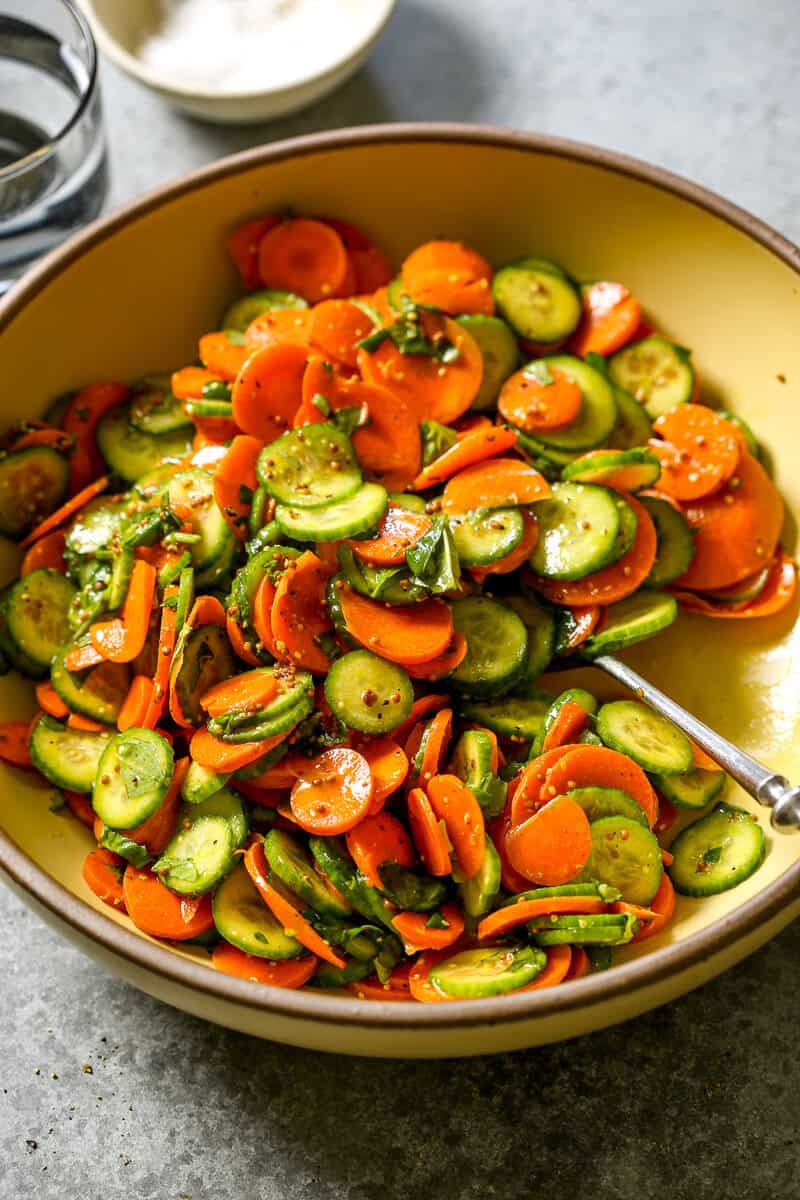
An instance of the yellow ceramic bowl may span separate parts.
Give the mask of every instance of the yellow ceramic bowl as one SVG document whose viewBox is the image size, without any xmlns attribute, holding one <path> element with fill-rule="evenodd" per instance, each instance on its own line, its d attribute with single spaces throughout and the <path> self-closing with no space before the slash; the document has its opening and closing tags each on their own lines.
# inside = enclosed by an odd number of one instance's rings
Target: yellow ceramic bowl
<svg viewBox="0 0 800 1200">
<path fill-rule="evenodd" d="M 499 264 L 529 251 L 553 257 L 579 276 L 620 278 L 640 296 L 657 326 L 693 348 L 702 388 L 753 423 L 791 512 L 800 512 L 800 479 L 793 457 L 800 429 L 800 252 L 770 229 L 722 200 L 672 175 L 608 152 L 550 139 L 467 127 L 427 126 L 364 129 L 282 143 L 226 160 L 145 197 L 74 238 L 30 275 L 0 307 L 1 421 L 39 414 L 54 394 L 96 378 L 133 376 L 193 359 L 198 333 L 214 327 L 223 306 L 236 293 L 236 279 L 223 251 L 222 234 L 237 221 L 281 206 L 348 217 L 371 233 L 397 262 L 415 243 L 439 235 L 465 239 Z M 353 1054 L 393 1056 L 469 1056 L 563 1039 L 623 1020 L 694 988 L 754 950 L 800 912 L 800 837 L 769 835 L 769 853 L 762 868 L 741 887 L 707 901 L 681 900 L 669 934 L 635 947 L 613 970 L 553 989 L 481 1001 L 432 1005 L 379 1004 L 306 992 L 286 992 L 226 977 L 209 967 L 204 954 L 156 944 L 93 898 L 80 879 L 80 866 L 91 839 L 74 820 L 48 812 L 47 794 L 22 773 L 4 768 L 0 865 L 11 885 L 40 915 L 113 971 L 154 996 L 218 1023 L 286 1043 Z M 685 615 L 665 634 L 630 653 L 631 661 L 701 717 L 787 775 L 800 780 L 800 696 L 795 612 L 762 622 L 715 622 Z M 0 719 L 32 713 L 32 694 L 15 676 L 0 681 Z M 790 515 L 784 541 L 793 550 L 794 523 Z M 598 674 L 584 671 L 588 685 L 603 690 Z"/>
</svg>

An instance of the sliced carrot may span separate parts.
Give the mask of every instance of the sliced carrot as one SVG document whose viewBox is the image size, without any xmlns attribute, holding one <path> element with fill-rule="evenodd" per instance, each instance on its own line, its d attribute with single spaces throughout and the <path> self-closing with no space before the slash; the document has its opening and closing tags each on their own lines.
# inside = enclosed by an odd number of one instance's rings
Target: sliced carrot
<svg viewBox="0 0 800 1200">
<path fill-rule="evenodd" d="M 545 791 L 548 771 L 573 749 L 579 746 L 566 744 L 549 750 L 527 763 L 515 779 L 513 793 L 509 795 L 509 807 L 511 823 L 516 826 L 521 824 L 557 793 Z"/>
<path fill-rule="evenodd" d="M 72 814 L 85 826 L 90 829 L 94 827 L 95 814 L 93 809 L 86 796 L 82 794 L 64 790 L 64 795 L 67 806 Z"/>
<path fill-rule="evenodd" d="M 424 514 L 403 509 L 391 503 L 386 513 L 379 523 L 376 532 L 376 536 L 368 539 L 347 542 L 358 559 L 376 566 L 404 565 L 406 553 L 431 527 L 431 519 Z"/>
<path fill-rule="evenodd" d="M 233 416 L 240 429 L 265 443 L 272 442 L 291 425 L 302 399 L 302 385 L 306 362 L 306 351 L 300 346 L 289 342 L 266 347 L 251 354 L 236 376 L 232 391 Z"/>
<path fill-rule="evenodd" d="M 589 821 L 583 808 L 567 796 L 558 795 L 521 825 L 511 829 L 505 844 L 513 867 L 532 882 L 546 886 L 554 886 L 573 881 L 588 861 L 592 845 Z"/>
<path fill-rule="evenodd" d="M 401 746 L 395 741 L 393 736 L 360 740 L 354 747 L 367 761 L 373 780 L 373 793 L 368 815 L 373 816 L 381 811 L 387 799 L 401 787 L 407 776 L 409 768 L 409 761 Z"/>
<path fill-rule="evenodd" d="M 661 464 L 660 490 L 680 501 L 695 500 L 714 492 L 735 473 L 743 447 L 741 435 L 729 421 L 704 405 L 687 403 L 667 412 L 655 421 L 654 429 L 661 437 L 649 440 L 648 447 L 658 458 Z"/>
<path fill-rule="evenodd" d="M 725 619 L 743 619 L 769 616 L 781 612 L 793 602 L 797 594 L 797 570 L 793 561 L 778 547 L 765 584 L 760 593 L 752 600 L 736 605 L 714 602 L 694 593 L 672 588 L 673 593 L 683 608 L 708 616 Z"/>
<path fill-rule="evenodd" d="M 150 617 L 154 601 L 157 578 L 155 568 L 150 564 L 138 559 L 134 565 L 121 617 L 92 625 L 90 632 L 92 645 L 106 660 L 118 663 L 131 662 L 142 651 L 149 631 Z"/>
<path fill-rule="evenodd" d="M 467 878 L 471 878 L 481 867 L 485 850 L 485 829 L 482 811 L 473 794 L 460 779 L 452 774 L 435 775 L 427 784 L 427 795 L 436 817 L 444 822 L 450 840 L 461 872 Z"/>
<path fill-rule="evenodd" d="M 421 859 L 429 873 L 435 876 L 449 875 L 452 869 L 447 838 L 426 794 L 421 788 L 414 788 L 409 793 L 407 799 L 407 811 L 413 839 Z"/>
<path fill-rule="evenodd" d="M 631 915 L 641 922 L 649 922 L 656 918 L 658 914 L 653 910 L 647 907 L 624 901 L 616 901 L 609 904 L 609 909 L 612 913 Z"/>
<path fill-rule="evenodd" d="M 625 598 L 637 590 L 647 577 L 655 560 L 657 545 L 655 528 L 648 512 L 636 498 L 628 493 L 621 493 L 634 512 L 637 519 L 637 529 L 633 545 L 618 561 L 609 566 L 575 581 L 560 581 L 534 576 L 534 587 L 548 600 L 559 605 L 608 605 Z"/>
<path fill-rule="evenodd" d="M 343 406 L 365 408 L 369 418 L 368 424 L 354 430 L 352 442 L 360 463 L 367 477 L 380 483 L 390 491 L 404 491 L 420 471 L 422 451 L 418 420 L 413 408 L 400 396 L 373 382 L 364 383 L 354 378 L 340 383 L 341 402 Z"/>
<path fill-rule="evenodd" d="M 80 713 L 70 713 L 66 723 L 67 727 L 73 730 L 87 732 L 102 732 L 107 731 L 108 727 L 102 723 L 92 719 Z"/>
<path fill-rule="evenodd" d="M 260 666 L 260 661 L 253 651 L 252 646 L 246 639 L 241 627 L 231 614 L 230 609 L 226 615 L 226 631 L 234 653 L 243 661 L 252 666 Z"/>
<path fill-rule="evenodd" d="M 451 956 L 451 950 L 431 950 L 421 953 L 412 966 L 409 976 L 409 986 L 412 997 L 417 1001 L 427 1003 L 449 1002 L 456 999 L 443 993 L 431 983 L 429 978 L 431 970 L 446 958 Z"/>
<path fill-rule="evenodd" d="M 564 653 L 569 653 L 573 651 L 586 641 L 598 625 L 602 614 L 602 608 L 597 605 L 588 605 L 578 606 L 572 605 L 570 610 L 575 623 L 564 648 Z"/>
<path fill-rule="evenodd" d="M 516 445 L 518 435 L 515 431 L 502 426 L 493 426 L 488 422 L 476 429 L 465 434 L 453 445 L 421 471 L 411 484 L 414 491 L 421 491 L 443 482 L 467 467 L 499 455 Z"/>
<path fill-rule="evenodd" d="M 406 670 L 412 679 L 435 681 L 447 676 L 454 671 L 466 656 L 468 648 L 467 641 L 461 633 L 455 630 L 450 644 L 442 654 L 421 665 L 406 665 Z"/>
<path fill-rule="evenodd" d="M 70 400 L 62 420 L 62 428 L 75 438 L 75 445 L 70 458 L 70 495 L 79 494 L 104 471 L 104 463 L 96 444 L 95 431 L 102 416 L 112 408 L 122 403 L 129 396 L 130 388 L 118 382 L 99 382 L 80 389 Z"/>
<path fill-rule="evenodd" d="M 73 436 L 60 429 L 43 426 L 36 428 L 30 428 L 16 432 L 12 429 L 7 436 L 8 445 L 3 447 L 16 452 L 35 446 L 48 446 L 63 454 L 67 454 L 72 450 L 75 440 Z"/>
<path fill-rule="evenodd" d="M 428 723 L 424 733 L 424 746 L 421 763 L 417 775 L 420 787 L 426 788 L 430 780 L 440 772 L 445 760 L 452 735 L 453 715 L 451 708 L 445 708 L 436 713 Z"/>
<path fill-rule="evenodd" d="M 282 218 L 280 214 L 270 214 L 239 224 L 228 232 L 225 237 L 225 247 L 239 274 L 243 285 L 249 289 L 258 288 L 260 281 L 258 266 L 258 249 L 261 240 L 269 230 L 281 222 Z"/>
<path fill-rule="evenodd" d="M 63 572 L 65 568 L 65 563 L 63 555 L 65 544 L 65 535 L 60 529 L 42 537 L 29 548 L 24 557 L 20 567 L 20 576 L 24 576 L 37 569 L 50 568 Z"/>
<path fill-rule="evenodd" d="M 568 969 L 562 978 L 564 982 L 585 977 L 590 972 L 591 966 L 591 961 L 587 953 L 582 946 L 571 946 L 571 961 Z"/>
<path fill-rule="evenodd" d="M 379 890 L 383 889 L 379 868 L 386 863 L 395 863 L 410 868 L 415 862 L 414 848 L 408 834 L 400 822 L 388 813 L 382 812 L 373 816 L 368 815 L 346 833 L 347 849 L 361 873 Z"/>
<path fill-rule="evenodd" d="M 590 352 L 605 356 L 609 355 L 634 338 L 640 326 L 641 312 L 639 301 L 622 284 L 608 281 L 598 281 L 583 290 L 583 314 L 580 324 L 570 339 L 570 351 L 583 358 Z"/>
<path fill-rule="evenodd" d="M 201 336 L 198 343 L 198 356 L 201 362 L 206 368 L 224 381 L 231 382 L 236 379 L 247 357 L 247 351 L 243 342 L 231 339 L 226 331 L 213 331 Z"/>
<path fill-rule="evenodd" d="M 252 763 L 285 740 L 287 734 L 280 734 L 255 742 L 241 743 L 237 744 L 227 743 L 211 734 L 204 726 L 191 735 L 190 752 L 192 759 L 200 765 L 214 771 L 232 773 Z"/>
<path fill-rule="evenodd" d="M 231 711 L 247 711 L 254 712 L 265 707 L 278 694 L 278 684 L 273 674 L 264 670 L 254 670 L 233 677 L 216 684 L 200 697 L 200 702 L 211 717 L 219 716 Z"/>
<path fill-rule="evenodd" d="M 397 966 L 384 984 L 377 976 L 371 976 L 353 983 L 345 985 L 348 990 L 360 1000 L 398 1002 L 413 1002 L 414 998 L 411 993 L 409 979 L 413 964 L 409 960 Z"/>
<path fill-rule="evenodd" d="M 184 941 L 198 936 L 212 929 L 214 925 L 210 896 L 190 897 L 180 897 L 171 891 L 148 869 L 128 865 L 123 878 L 123 893 L 128 914 L 135 925 L 149 935 L 174 941 Z"/>
<path fill-rule="evenodd" d="M 149 853 L 154 856 L 161 854 L 173 837 L 177 825 L 181 802 L 181 788 L 189 766 L 190 761 L 187 756 L 176 761 L 170 788 L 158 808 L 146 820 L 135 827 L 121 831 L 129 839 L 145 846 Z"/>
<path fill-rule="evenodd" d="M 434 693 L 416 698 L 412 705 L 409 715 L 403 723 L 392 732 L 392 738 L 400 744 L 404 744 L 413 727 L 425 716 L 430 712 L 434 712 L 449 702 L 449 697 L 444 694 Z"/>
<path fill-rule="evenodd" d="M 542 751 L 546 752 L 552 749 L 577 742 L 579 735 L 589 726 L 589 716 L 585 709 L 570 700 L 563 704 L 551 726 L 547 732 L 542 744 Z"/>
<path fill-rule="evenodd" d="M 443 509 L 449 513 L 461 513 L 482 508 L 494 508 L 528 504 L 545 499 L 550 495 L 550 487 L 540 472 L 520 459 L 501 457 L 476 464 L 460 472 L 449 480 L 445 487 L 442 500 Z"/>
<path fill-rule="evenodd" d="M 456 421 L 451 426 L 456 433 L 458 438 L 461 439 L 468 436 L 472 433 L 493 428 L 506 428 L 502 426 L 495 426 L 492 420 L 484 414 L 469 412 Z"/>
<path fill-rule="evenodd" d="M 639 942 L 660 933 L 670 921 L 675 911 L 676 901 L 675 890 L 666 871 L 662 876 L 657 892 L 650 903 L 649 909 L 657 915 L 634 935 L 633 942 Z"/>
<path fill-rule="evenodd" d="M 374 330 L 374 323 L 362 308 L 348 300 L 335 299 L 322 301 L 312 309 L 310 327 L 311 344 L 329 358 L 352 369 L 357 367 L 358 343 Z"/>
<path fill-rule="evenodd" d="M 0 760 L 21 767 L 28 767 L 32 765 L 28 746 L 29 736 L 31 725 L 29 721 L 7 721 L 0 723 Z"/>
<path fill-rule="evenodd" d="M 324 752 L 299 769 L 290 797 L 292 815 L 299 825 L 307 832 L 321 836 L 334 836 L 353 828 L 368 815 L 373 791 L 373 780 L 367 760 L 357 751 L 347 748 L 334 748 Z"/>
<path fill-rule="evenodd" d="M 362 231 L 348 222 L 333 218 L 322 218 L 323 223 L 328 225 L 338 233 L 352 262 L 355 276 L 355 290 L 360 293 L 372 292 L 386 284 L 392 279 L 394 273 L 388 259 Z"/>
<path fill-rule="evenodd" d="M 211 956 L 214 967 L 228 975 L 275 987 L 294 989 L 300 988 L 313 976 L 318 964 L 318 958 L 312 954 L 300 959 L 284 961 L 272 961 L 249 955 L 229 943 L 222 941 L 215 946 Z"/>
<path fill-rule="evenodd" d="M 504 557 L 485 567 L 476 567 L 470 568 L 470 573 L 477 583 L 483 583 L 489 576 L 498 574 L 505 575 L 521 568 L 528 560 L 538 541 L 539 529 L 535 518 L 526 509 L 520 509 L 523 522 L 523 535 L 517 546 Z"/>
<path fill-rule="evenodd" d="M 553 914 L 596 914 L 606 911 L 607 905 L 602 899 L 583 896 L 564 896 L 557 897 L 530 899 L 519 899 L 496 910 L 481 920 L 478 929 L 478 937 L 483 940 L 501 936 L 532 919 Z"/>
<path fill-rule="evenodd" d="M 717 493 L 682 506 L 684 514 L 693 530 L 694 557 L 688 569 L 675 583 L 675 588 L 700 590 L 724 588 L 759 570 L 769 561 L 776 549 L 784 517 L 784 506 L 779 493 L 761 465 L 746 451 L 742 451 L 735 476 Z"/>
<path fill-rule="evenodd" d="M 426 243 L 418 247 L 404 260 L 401 271 L 404 291 L 417 302 L 433 305 L 453 314 L 466 313 L 483 313 L 491 316 L 494 310 L 491 288 L 492 266 L 478 253 L 462 243 L 440 240 Z"/>
<path fill-rule="evenodd" d="M 719 770 L 719 764 L 703 750 L 696 743 L 692 742 L 693 760 L 693 766 L 699 768 L 710 770 Z"/>
<path fill-rule="evenodd" d="M 244 854 L 244 865 L 261 898 L 289 935 L 293 936 L 314 954 L 335 966 L 342 968 L 345 964 L 345 960 L 335 953 L 329 944 L 320 937 L 295 907 L 268 880 L 268 869 L 262 841 L 253 841 Z"/>
<path fill-rule="evenodd" d="M 290 562 L 277 583 L 270 616 L 272 635 L 280 659 L 316 673 L 324 673 L 329 669 L 330 661 L 319 645 L 317 639 L 333 628 L 324 598 L 328 575 L 319 559 L 312 551 L 306 551 Z"/>
<path fill-rule="evenodd" d="M 219 375 L 213 373 L 206 368 L 191 365 L 172 372 L 170 385 L 172 393 L 178 400 L 189 400 L 201 398 L 203 393 L 203 388 L 210 383 L 224 382 Z"/>
<path fill-rule="evenodd" d="M 281 655 L 272 632 L 271 617 L 276 591 L 276 586 L 266 573 L 257 588 L 253 602 L 253 622 L 260 642 L 274 658 L 280 659 Z"/>
<path fill-rule="evenodd" d="M 558 945 L 547 948 L 547 962 L 543 970 L 532 983 L 523 988 L 518 989 L 518 991 L 528 991 L 541 989 L 559 984 L 567 978 L 570 972 L 573 955 L 573 949 L 568 945 Z"/>
<path fill-rule="evenodd" d="M 293 344 L 309 350 L 310 310 L 296 309 L 275 309 L 267 311 L 254 319 L 247 328 L 244 335 L 246 351 L 248 355 L 265 348 L 281 344 Z"/>
<path fill-rule="evenodd" d="M 82 867 L 82 878 L 93 893 L 101 900 L 112 907 L 125 910 L 125 902 L 122 884 L 125 862 L 121 857 L 101 846 L 87 854 Z"/>
<path fill-rule="evenodd" d="M 541 382 L 537 370 L 537 364 L 533 362 L 510 377 L 503 385 L 497 403 L 499 414 L 512 424 L 530 433 L 560 428 L 573 422 L 579 414 L 583 403 L 581 390 L 577 383 L 564 372 L 552 366 L 548 371 L 551 382 Z"/>
<path fill-rule="evenodd" d="M 348 258 L 342 239 L 330 226 L 309 218 L 293 218 L 282 222 L 266 233 L 259 243 L 258 266 L 262 286 L 294 292 L 312 303 L 337 295 L 345 281 L 348 270 Z"/>
<path fill-rule="evenodd" d="M 235 437 L 214 471 L 214 493 L 217 504 L 231 529 L 239 540 L 247 538 L 247 520 L 251 506 L 249 496 L 258 486 L 256 463 L 264 443 L 255 437 L 241 435 Z M 242 494 L 243 487 L 247 490 Z"/>
<path fill-rule="evenodd" d="M 144 720 L 152 699 L 154 686 L 153 679 L 147 675 L 138 674 L 133 676 L 128 692 L 118 715 L 117 722 L 118 730 L 123 731 L 132 727 L 143 727 Z"/>
<path fill-rule="evenodd" d="M 453 630 L 452 615 L 449 607 L 440 600 L 432 599 L 406 607 L 391 607 L 363 596 L 346 584 L 338 593 L 346 629 L 354 639 L 375 653 L 392 661 L 414 665 L 422 664 L 444 653 L 451 641 Z"/>
<path fill-rule="evenodd" d="M 467 330 L 450 319 L 435 313 L 424 312 L 420 321 L 421 330 L 435 345 L 444 339 L 457 349 L 458 357 L 453 361 L 443 362 L 435 356 L 403 354 L 389 337 L 373 352 L 359 350 L 358 363 L 364 380 L 368 383 L 386 388 L 394 395 L 405 402 L 418 421 L 432 419 L 448 425 L 468 410 L 479 390 L 483 372 L 482 356 L 477 344 Z"/>
<path fill-rule="evenodd" d="M 455 903 L 448 903 L 443 905 L 439 911 L 446 924 L 444 928 L 427 926 L 431 914 L 404 911 L 396 913 L 392 918 L 392 924 L 402 939 L 408 952 L 443 949 L 452 945 L 459 940 L 464 930 L 464 917 Z"/>
<path fill-rule="evenodd" d="M 63 525 L 90 501 L 103 492 L 109 485 L 110 480 L 107 475 L 96 479 L 74 495 L 59 508 L 49 515 L 22 540 L 20 544 L 23 548 L 30 546 L 44 536 Z"/>
<path fill-rule="evenodd" d="M 434 270 L 467 271 L 475 278 L 485 277 L 491 279 L 493 273 L 491 265 L 484 257 L 465 243 L 452 240 L 437 239 L 420 244 L 404 259 L 401 269 L 401 275 L 405 284 L 412 281 L 417 274 Z"/>
<path fill-rule="evenodd" d="M 195 628 L 201 625 L 214 625 L 223 629 L 226 624 L 226 613 L 219 599 L 211 595 L 201 595 L 195 599 L 186 620 L 186 624 L 191 628 Z"/>
<path fill-rule="evenodd" d="M 307 756 L 302 754 L 289 752 L 278 763 L 264 771 L 261 775 L 249 781 L 252 786 L 260 789 L 285 791 L 291 788 L 297 779 L 299 772 L 308 766 L 309 760 Z"/>
<path fill-rule="evenodd" d="M 647 817 L 650 829 L 654 826 L 657 816 L 657 798 L 646 775 L 640 766 L 620 752 L 602 746 L 582 745 L 571 749 L 549 768 L 542 792 L 544 800 L 562 795 L 575 788 L 593 786 L 618 788 L 624 791 L 638 803 Z"/>
<path fill-rule="evenodd" d="M 55 690 L 49 680 L 45 680 L 38 683 L 35 689 L 36 699 L 39 706 L 44 712 L 59 720 L 68 715 L 69 709 L 60 696 Z"/>
</svg>

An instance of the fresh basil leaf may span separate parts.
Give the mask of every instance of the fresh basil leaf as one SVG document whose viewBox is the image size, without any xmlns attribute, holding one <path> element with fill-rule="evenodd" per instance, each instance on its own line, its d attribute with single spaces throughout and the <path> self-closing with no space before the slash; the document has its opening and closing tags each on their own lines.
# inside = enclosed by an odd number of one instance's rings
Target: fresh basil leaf
<svg viewBox="0 0 800 1200">
<path fill-rule="evenodd" d="M 129 796 L 141 795 L 161 787 L 163 767 L 162 758 L 151 743 L 135 736 L 129 736 L 119 742 L 117 752 L 123 783 Z"/>
<path fill-rule="evenodd" d="M 166 856 L 162 856 L 153 866 L 154 873 L 159 874 L 169 873 L 173 879 L 188 882 L 193 882 L 197 879 L 198 873 L 196 866 L 190 859 L 177 859 Z"/>
<path fill-rule="evenodd" d="M 330 406 L 326 398 L 320 393 L 316 393 L 312 398 L 311 403 L 322 415 L 326 417 L 330 415 Z"/>
<path fill-rule="evenodd" d="M 702 860 L 705 865 L 714 865 L 720 862 L 722 857 L 722 847 L 718 846 L 716 847 L 710 847 L 704 854 Z"/>
<path fill-rule="evenodd" d="M 238 330 L 232 329 L 227 329 L 223 331 L 224 335 L 231 344 L 239 346 L 243 346 L 245 342 L 244 333 Z"/>
<path fill-rule="evenodd" d="M 608 373 L 607 362 L 606 358 L 595 352 L 591 351 L 585 355 L 585 363 L 605 376 Z"/>
<path fill-rule="evenodd" d="M 99 842 L 100 846 L 117 854 L 131 864 L 137 867 L 142 867 L 151 862 L 152 858 L 145 846 L 135 842 L 121 834 L 104 826 Z"/>
<path fill-rule="evenodd" d="M 439 910 L 435 912 L 433 912 L 425 924 L 426 928 L 439 929 L 447 929 L 451 926 L 449 923 Z"/>
<path fill-rule="evenodd" d="M 331 424 L 347 436 L 350 437 L 356 429 L 362 427 L 368 423 L 368 415 L 365 406 L 355 406 L 338 409 L 330 417 Z"/>
<path fill-rule="evenodd" d="M 452 532 L 447 518 L 442 515 L 433 516 L 431 528 L 406 552 L 406 561 L 417 582 L 422 584 L 434 595 L 447 593 L 458 589 L 460 585 L 460 566 Z"/>
<path fill-rule="evenodd" d="M 420 426 L 420 431 L 422 443 L 422 466 L 426 467 L 438 458 L 458 440 L 456 431 L 433 420 L 423 420 Z"/>
</svg>

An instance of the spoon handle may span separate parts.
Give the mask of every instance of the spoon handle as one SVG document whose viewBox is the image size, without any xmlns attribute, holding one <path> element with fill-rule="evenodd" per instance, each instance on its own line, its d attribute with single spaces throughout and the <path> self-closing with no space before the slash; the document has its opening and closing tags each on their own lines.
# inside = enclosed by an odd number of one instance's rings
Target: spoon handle
<svg viewBox="0 0 800 1200">
<path fill-rule="evenodd" d="M 592 660 L 591 665 L 597 667 L 630 689 L 641 699 L 676 725 L 728 772 L 743 789 L 760 803 L 771 808 L 771 823 L 775 829 L 786 832 L 800 828 L 800 787 L 792 787 L 784 777 L 770 770 L 709 727 L 624 663 L 610 655 L 603 655 Z"/>
</svg>

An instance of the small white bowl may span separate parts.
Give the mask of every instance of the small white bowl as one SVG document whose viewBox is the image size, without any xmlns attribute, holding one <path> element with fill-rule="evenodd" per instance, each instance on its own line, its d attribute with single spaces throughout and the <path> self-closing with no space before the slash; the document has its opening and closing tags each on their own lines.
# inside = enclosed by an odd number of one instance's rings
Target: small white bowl
<svg viewBox="0 0 800 1200">
<path fill-rule="evenodd" d="M 366 59 L 394 9 L 397 0 L 348 0 L 351 5 L 367 14 L 357 36 L 346 55 L 333 61 L 324 70 L 298 76 L 288 84 L 252 91 L 225 91 L 188 87 L 155 72 L 143 63 L 135 53 L 144 32 L 157 28 L 159 16 L 158 0 L 79 0 L 101 49 L 114 63 L 131 76 L 158 93 L 174 106 L 194 116 L 218 123 L 242 124 L 253 123 L 282 116 L 307 106 L 331 92 L 354 74 Z"/>
</svg>

